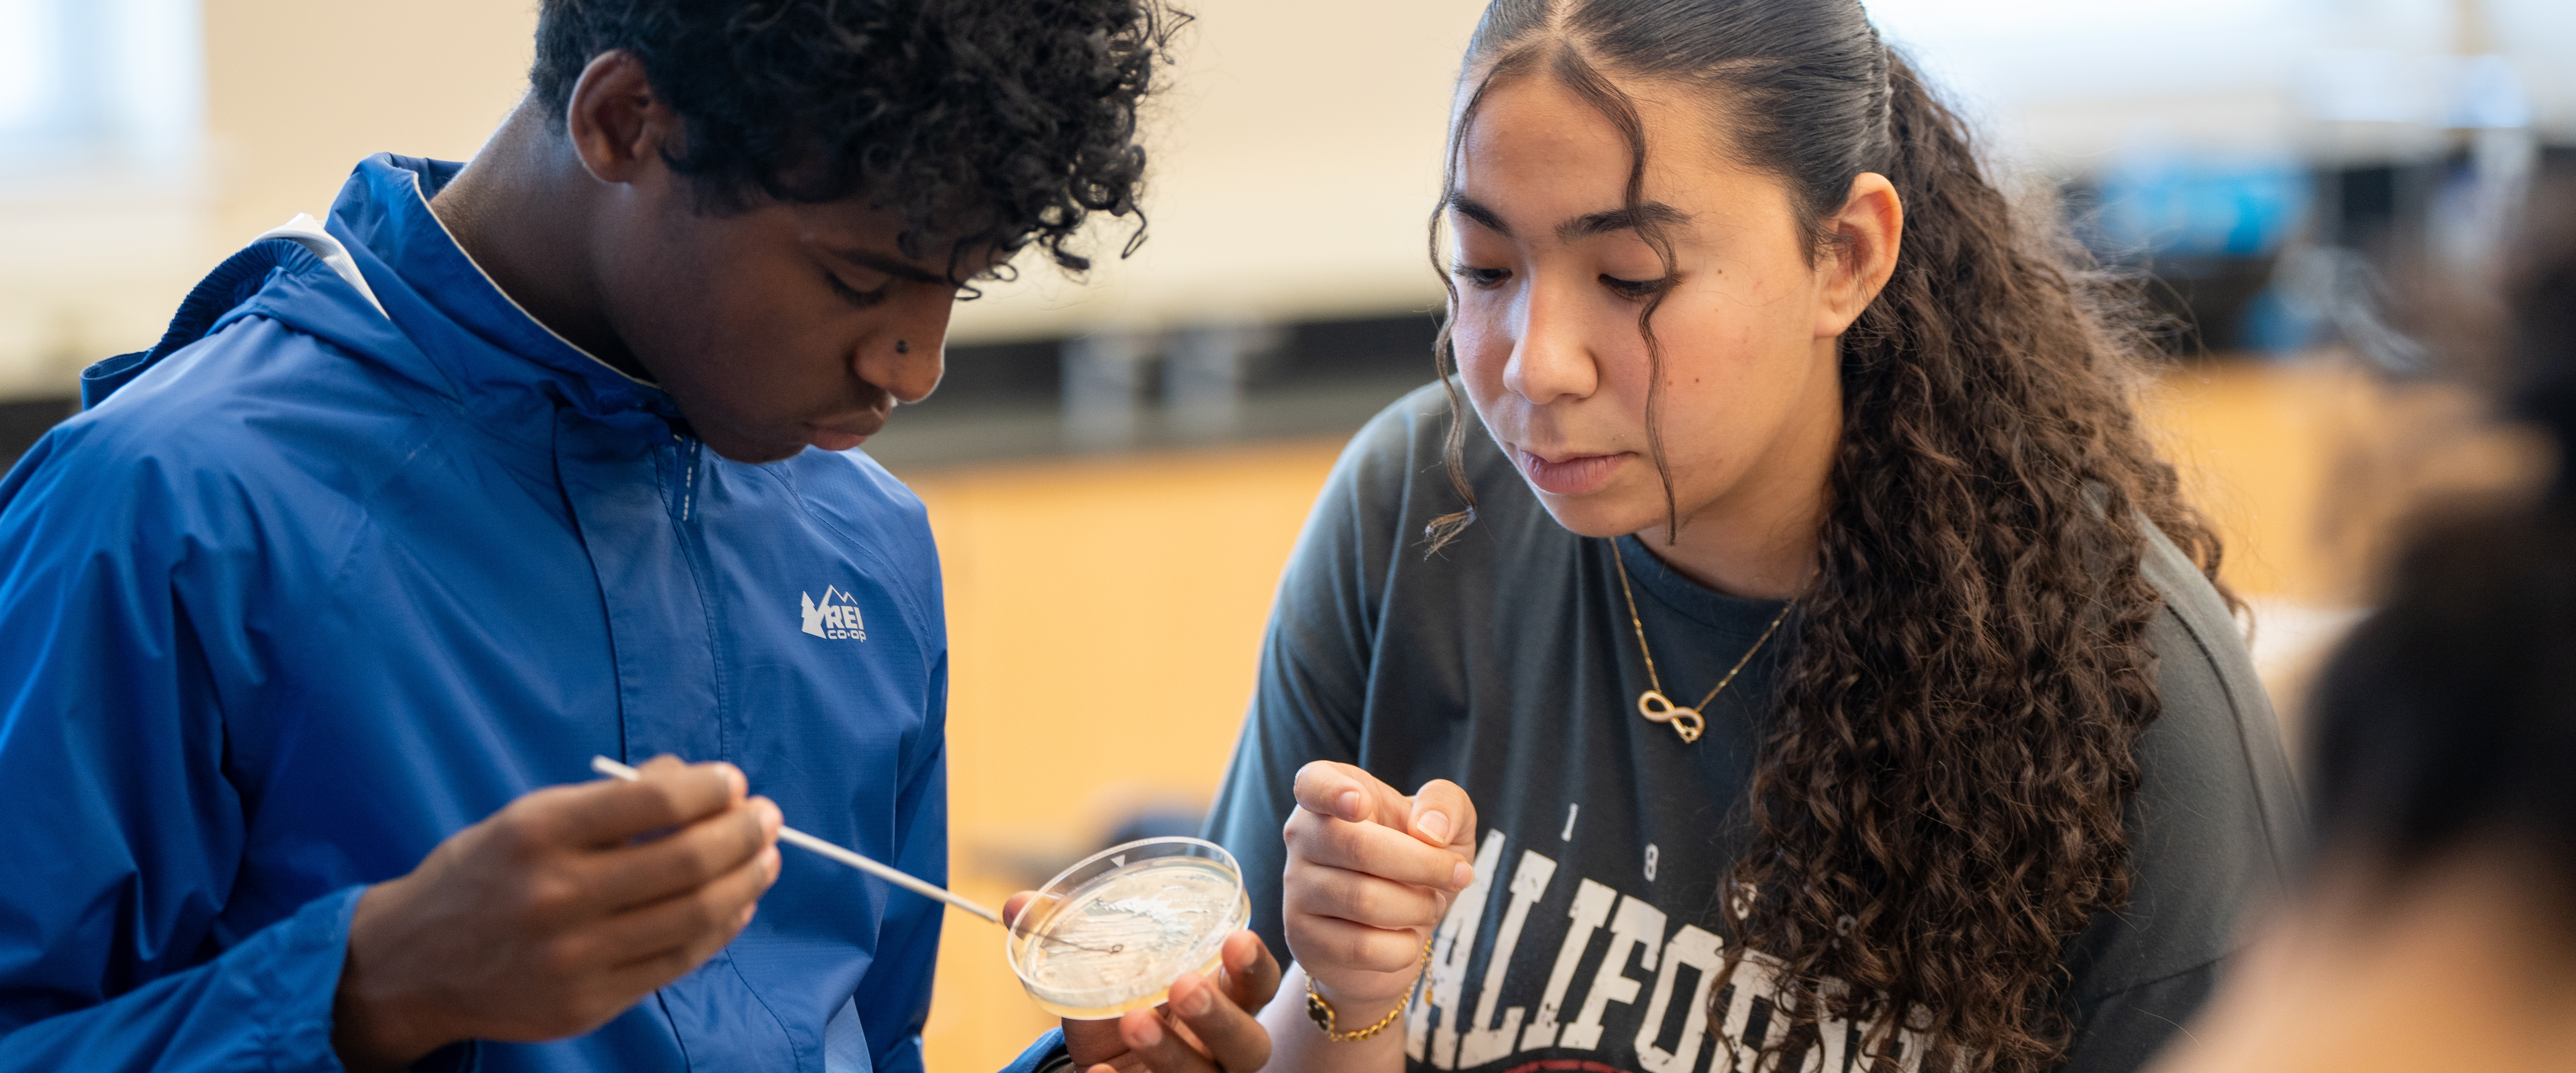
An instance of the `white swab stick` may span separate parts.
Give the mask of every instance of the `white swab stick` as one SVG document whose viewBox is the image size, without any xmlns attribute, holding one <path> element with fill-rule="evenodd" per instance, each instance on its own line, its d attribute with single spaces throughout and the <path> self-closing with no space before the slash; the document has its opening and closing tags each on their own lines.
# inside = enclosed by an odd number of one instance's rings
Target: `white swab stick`
<svg viewBox="0 0 2576 1073">
<path fill-rule="evenodd" d="M 970 900 L 838 845 L 782 825 L 778 833 L 779 839 L 855 868 L 900 887 L 951 905 L 996 924 L 1003 923 L 998 914 Z M 636 769 L 603 756 L 595 756 L 590 766 L 601 774 L 630 781 L 637 781 L 641 775 Z"/>
</svg>

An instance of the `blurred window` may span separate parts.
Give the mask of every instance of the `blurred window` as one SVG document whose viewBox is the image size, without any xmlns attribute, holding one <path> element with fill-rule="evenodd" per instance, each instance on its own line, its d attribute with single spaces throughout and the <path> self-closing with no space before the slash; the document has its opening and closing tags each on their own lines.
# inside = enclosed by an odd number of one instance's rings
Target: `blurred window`
<svg viewBox="0 0 2576 1073">
<path fill-rule="evenodd" d="M 2316 154 L 2367 157 L 2425 155 L 2443 150 L 2425 134 L 2446 128 L 2537 129 L 2563 140 L 2576 129 L 2576 32 L 2576 3 L 2564 0 L 2055 0 L 1867 0 L 1869 14 L 1891 42 L 1909 49 L 1931 77 L 2016 154 L 2061 172 L 2090 171 L 2134 146 L 2234 157 Z"/>
<path fill-rule="evenodd" d="M 190 0 L 0 0 L 0 173 L 91 171 L 171 160 L 193 149 L 197 141 L 202 97 L 198 4 Z"/>
<path fill-rule="evenodd" d="M 2184 157 L 2161 157 L 2139 154 L 2102 170 L 2098 178 L 2100 211 L 2093 223 L 2098 252 L 2122 259 L 2146 253 L 2179 256 L 2252 257 L 2273 253 L 2305 218 L 2312 179 L 2290 162 L 2216 162 Z"/>
<path fill-rule="evenodd" d="M 51 104 L 54 57 L 44 43 L 54 38 L 64 3 L 59 0 L 0 0 L 0 131 L 15 132 L 41 124 Z"/>
</svg>

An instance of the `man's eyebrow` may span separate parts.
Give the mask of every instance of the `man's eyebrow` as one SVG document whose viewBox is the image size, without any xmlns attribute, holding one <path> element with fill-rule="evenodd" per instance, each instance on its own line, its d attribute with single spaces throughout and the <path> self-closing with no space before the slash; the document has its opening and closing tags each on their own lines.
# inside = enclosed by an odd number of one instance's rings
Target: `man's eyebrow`
<svg viewBox="0 0 2576 1073">
<path fill-rule="evenodd" d="M 1618 231 L 1640 230 L 1641 225 L 1670 226 L 1686 223 L 1691 216 L 1663 203 L 1650 201 L 1634 206 L 1601 211 L 1573 218 L 1559 225 L 1555 232 L 1561 242 L 1570 242 Z"/>
<path fill-rule="evenodd" d="M 1444 207 L 1486 228 L 1506 237 L 1513 237 L 1513 231 L 1494 210 L 1462 194 L 1453 193 L 1445 199 Z"/>
<path fill-rule="evenodd" d="M 941 274 L 926 271 L 896 258 L 863 250 L 853 250 L 822 246 L 824 252 L 854 265 L 880 272 L 895 278 L 910 282 L 943 286 L 961 286 L 962 282 Z"/>
</svg>

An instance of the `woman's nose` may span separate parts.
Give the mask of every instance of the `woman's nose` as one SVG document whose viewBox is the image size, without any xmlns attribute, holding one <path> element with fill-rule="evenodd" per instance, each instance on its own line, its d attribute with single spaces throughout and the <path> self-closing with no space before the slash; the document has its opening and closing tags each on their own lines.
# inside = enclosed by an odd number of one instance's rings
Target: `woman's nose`
<svg viewBox="0 0 2576 1073">
<path fill-rule="evenodd" d="M 1574 304 L 1548 293 L 1548 288 L 1533 286 L 1519 305 L 1513 351 L 1505 370 L 1504 382 L 1507 388 L 1536 406 L 1554 401 L 1587 397 L 1598 388 L 1599 372 L 1587 339 L 1588 325 L 1575 313 Z"/>
</svg>

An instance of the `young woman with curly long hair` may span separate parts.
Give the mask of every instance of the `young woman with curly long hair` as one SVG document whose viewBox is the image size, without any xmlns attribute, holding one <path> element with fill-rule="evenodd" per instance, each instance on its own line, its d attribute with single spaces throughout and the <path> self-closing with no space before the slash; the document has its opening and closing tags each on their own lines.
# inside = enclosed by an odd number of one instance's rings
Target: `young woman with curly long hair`
<svg viewBox="0 0 2576 1073">
<path fill-rule="evenodd" d="M 1324 492 L 1282 583 L 1255 702 L 1210 828 L 1246 863 L 1259 931 L 1299 962 L 1265 1017 L 1284 1070 L 2135 1069 L 2205 996 L 2240 906 L 2275 879 L 2298 808 L 2272 715 L 2215 572 L 2221 551 L 2134 416 L 2140 346 L 2107 291 L 2053 232 L 2014 213 L 1946 109 L 1849 0 L 1496 0 L 1468 46 L 1432 247 L 1451 290 L 1443 381 L 1389 408 L 1352 443 Z"/>
</svg>

